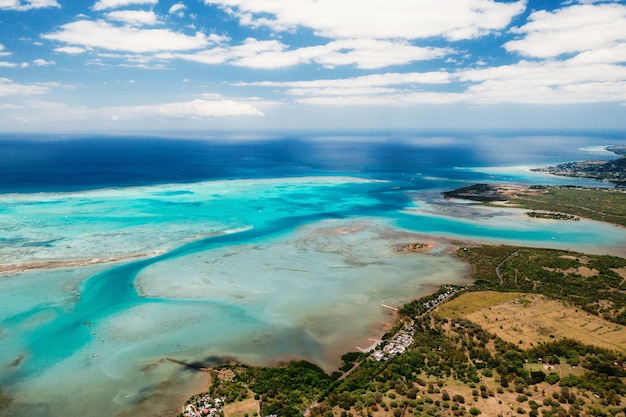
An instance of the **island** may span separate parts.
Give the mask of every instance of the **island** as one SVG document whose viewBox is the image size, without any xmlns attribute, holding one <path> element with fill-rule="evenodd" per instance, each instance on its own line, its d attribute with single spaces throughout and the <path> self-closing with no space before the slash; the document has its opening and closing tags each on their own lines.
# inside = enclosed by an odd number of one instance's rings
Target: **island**
<svg viewBox="0 0 626 417">
<path fill-rule="evenodd" d="M 434 248 L 434 245 L 429 243 L 419 242 L 415 242 L 407 245 L 399 249 L 396 250 L 399 252 L 424 252 L 430 250 Z"/>
<path fill-rule="evenodd" d="M 389 416 L 626 416 L 626 258 L 605 255 L 593 255 L 562 250 L 499 245 L 461 244 L 455 254 L 472 266 L 472 286 L 443 286 L 433 293 L 399 307 L 394 327 L 370 347 L 342 355 L 343 365 L 330 375 L 309 362 L 295 361 L 276 367 L 253 367 L 230 360 L 208 370 L 213 380 L 207 391 L 190 398 L 183 407 L 181 416 L 265 417 L 270 416 L 376 417 Z M 539 210 L 537 217 L 561 220 L 576 220 L 580 216 L 626 226 L 626 194 L 618 190 L 555 187 L 479 184 L 443 194 L 448 198 L 466 198 L 485 204 L 495 204 Z M 417 242 L 398 250 L 408 252 L 424 250 L 429 245 Z"/>
</svg>

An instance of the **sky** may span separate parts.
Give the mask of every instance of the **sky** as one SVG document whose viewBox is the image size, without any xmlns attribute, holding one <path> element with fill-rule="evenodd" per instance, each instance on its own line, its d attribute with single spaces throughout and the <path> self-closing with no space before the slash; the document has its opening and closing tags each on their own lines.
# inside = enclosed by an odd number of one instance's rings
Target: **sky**
<svg viewBox="0 0 626 417">
<path fill-rule="evenodd" d="M 626 1 L 562 0 L 177 0 L 0 0 L 0 132 L 24 132 L 81 131 L 102 132 L 186 130 L 377 129 L 626 129 Z"/>
</svg>

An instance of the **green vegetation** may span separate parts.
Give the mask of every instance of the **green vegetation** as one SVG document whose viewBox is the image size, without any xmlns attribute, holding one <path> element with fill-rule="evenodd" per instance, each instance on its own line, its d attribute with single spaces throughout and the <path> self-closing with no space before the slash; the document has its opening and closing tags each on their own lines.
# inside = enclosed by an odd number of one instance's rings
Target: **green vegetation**
<svg viewBox="0 0 626 417">
<path fill-rule="evenodd" d="M 474 268 L 475 290 L 518 291 L 540 293 L 554 298 L 567 300 L 589 312 L 600 315 L 609 320 L 626 325 L 626 281 L 624 276 L 620 275 L 621 269 L 626 267 L 626 259 L 604 255 L 584 255 L 569 251 L 505 246 L 481 246 L 458 251 L 458 255 L 472 264 Z"/>
<path fill-rule="evenodd" d="M 475 201 L 487 202 L 500 201 L 505 201 L 509 198 L 502 193 L 501 193 L 498 188 L 490 184 L 482 183 L 478 183 L 451 191 L 443 192 L 443 196 L 446 198 L 454 198 L 467 199 Z"/>
<path fill-rule="evenodd" d="M 563 213 L 575 216 L 613 223 L 626 227 L 626 193 L 620 190 L 570 187 L 537 187 L 532 187 L 527 191 L 520 191 L 508 202 L 526 209 Z"/>
<path fill-rule="evenodd" d="M 264 416 L 274 414 L 287 417 L 301 415 L 302 410 L 324 395 L 333 385 L 334 380 L 317 366 L 305 361 L 300 361 L 277 367 L 251 367 L 238 364 L 231 364 L 225 365 L 212 372 L 213 376 L 213 383 L 208 393 L 213 397 L 222 398 L 228 403 L 244 400 L 251 396 L 261 401 L 261 411 Z M 224 376 L 224 370 L 230 371 Z"/>
<path fill-rule="evenodd" d="M 540 212 L 532 211 L 525 214 L 528 216 L 534 218 L 546 219 L 555 220 L 574 221 L 578 221 L 581 219 L 577 216 L 560 213 L 548 212 Z"/>
<path fill-rule="evenodd" d="M 582 217 L 626 226 L 626 192 L 615 189 L 587 188 L 564 186 L 534 186 L 530 187 L 492 184 L 476 184 L 443 193 L 445 198 L 463 198 L 487 204 L 498 201 L 507 201 L 512 205 L 535 211 L 531 216 L 561 220 L 574 220 L 578 217 Z"/>
</svg>

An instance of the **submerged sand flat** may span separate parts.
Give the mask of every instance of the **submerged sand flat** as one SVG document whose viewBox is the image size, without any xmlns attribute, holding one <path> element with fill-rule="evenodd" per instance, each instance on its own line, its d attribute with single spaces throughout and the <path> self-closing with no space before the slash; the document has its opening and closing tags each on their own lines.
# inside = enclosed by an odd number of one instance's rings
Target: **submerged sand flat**
<svg viewBox="0 0 626 417">
<path fill-rule="evenodd" d="M 153 253 L 133 254 L 100 258 L 95 258 L 71 260 L 61 260 L 35 261 L 11 264 L 0 264 L 0 274 L 18 274 L 23 272 L 39 270 L 77 268 L 103 264 L 115 263 L 118 262 L 144 258 L 157 255 L 162 252 L 151 252 Z"/>
<path fill-rule="evenodd" d="M 226 355 L 255 364 L 272 364 L 291 358 L 312 360 L 331 370 L 338 365 L 340 355 L 373 337 L 382 334 L 393 317 L 380 303 L 397 305 L 441 282 L 464 282 L 467 266 L 448 256 L 453 246 L 440 239 L 431 253 L 401 253 L 396 249 L 424 236 L 394 230 L 383 222 L 367 219 L 342 221 L 332 220 L 303 226 L 288 234 L 252 245 L 230 246 L 155 263 L 141 272 L 135 281 L 141 296 L 138 302 L 107 316 L 79 324 L 90 339 L 72 355 L 51 367 L 28 377 L 21 390 L 14 392 L 16 404 L 37 409 L 42 400 L 49 415 L 73 414 L 91 404 L 98 404 L 98 409 L 108 415 L 128 408 L 151 409 L 146 399 L 165 384 L 188 384 L 187 370 L 162 361 L 166 356 L 195 362 Z M 28 349 L 20 350 L 18 342 L 8 352 L 25 357 L 24 363 L 10 371 L 15 373 L 30 363 Z M 54 315 L 39 318 L 27 326 L 37 326 L 54 320 Z M 80 402 L 66 400 L 68 389 L 81 393 Z M 73 376 L 74 385 L 52 383 L 69 374 Z M 98 381 L 93 390 L 81 387 L 85 381 Z M 18 341 L 9 335 L 12 345 Z"/>
</svg>

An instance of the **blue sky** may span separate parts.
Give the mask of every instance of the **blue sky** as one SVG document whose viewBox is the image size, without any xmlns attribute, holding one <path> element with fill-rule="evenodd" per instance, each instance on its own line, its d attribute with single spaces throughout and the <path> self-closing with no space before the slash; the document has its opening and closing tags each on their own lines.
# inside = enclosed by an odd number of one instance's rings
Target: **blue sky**
<svg viewBox="0 0 626 417">
<path fill-rule="evenodd" d="M 626 1 L 577 0 L 557 1 L 425 0 L 0 0 L 0 131 L 114 131 L 316 129 L 547 128 L 626 129 Z"/>
</svg>

